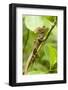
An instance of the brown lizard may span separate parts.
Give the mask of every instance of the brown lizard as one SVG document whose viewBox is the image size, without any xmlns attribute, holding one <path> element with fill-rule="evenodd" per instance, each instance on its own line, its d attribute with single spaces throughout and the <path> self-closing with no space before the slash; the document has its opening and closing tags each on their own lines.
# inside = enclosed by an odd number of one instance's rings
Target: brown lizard
<svg viewBox="0 0 68 90">
<path fill-rule="evenodd" d="M 36 28 L 37 33 L 38 35 L 36 39 L 35 41 L 34 39 L 34 46 L 32 51 L 29 57 L 28 56 L 28 61 L 27 59 L 26 64 L 24 70 L 24 74 L 27 74 L 28 70 L 29 67 L 32 62 L 36 60 L 35 59 L 37 55 L 37 53 L 41 45 L 41 44 L 45 39 L 46 38 L 45 35 L 48 31 L 48 27 L 47 29 L 44 25 L 43 27 L 40 27 Z"/>
</svg>

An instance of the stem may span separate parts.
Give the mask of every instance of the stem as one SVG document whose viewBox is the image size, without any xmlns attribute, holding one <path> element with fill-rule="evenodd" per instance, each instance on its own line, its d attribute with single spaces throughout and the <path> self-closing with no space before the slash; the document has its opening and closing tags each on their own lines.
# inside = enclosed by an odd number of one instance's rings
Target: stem
<svg viewBox="0 0 68 90">
<path fill-rule="evenodd" d="M 46 41 L 48 38 L 50 34 L 55 26 L 57 22 L 56 21 L 49 31 L 47 35 L 47 36 L 44 41 Z"/>
</svg>

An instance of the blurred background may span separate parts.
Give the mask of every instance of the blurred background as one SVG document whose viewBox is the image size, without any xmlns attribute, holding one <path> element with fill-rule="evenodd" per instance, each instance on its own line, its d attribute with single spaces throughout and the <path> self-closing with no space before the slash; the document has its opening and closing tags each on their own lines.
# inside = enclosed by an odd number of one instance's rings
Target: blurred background
<svg viewBox="0 0 68 90">
<path fill-rule="evenodd" d="M 48 41 L 44 41 L 38 53 L 38 55 L 35 59 L 33 63 L 31 63 L 28 69 L 28 74 L 44 74 L 53 73 L 57 73 L 57 62 L 58 64 L 57 59 L 57 26 L 58 28 L 57 24 L 56 24 L 49 36 L 47 40 Z M 42 27 L 44 26 L 49 29 L 48 30 L 47 32 L 50 32 L 48 31 L 52 28 L 52 24 L 53 26 L 55 21 L 57 22 L 58 17 L 56 16 L 36 16 L 30 15 L 32 16 L 27 15 L 22 18 L 22 22 L 23 28 L 22 27 L 23 37 L 23 63 L 24 61 L 23 69 L 25 68 L 26 64 L 27 61 L 36 43 L 34 41 L 37 39 L 38 35 L 39 34 L 37 34 L 35 29 L 38 27 Z M 47 37 L 47 34 L 45 34 L 45 37 Z"/>
</svg>

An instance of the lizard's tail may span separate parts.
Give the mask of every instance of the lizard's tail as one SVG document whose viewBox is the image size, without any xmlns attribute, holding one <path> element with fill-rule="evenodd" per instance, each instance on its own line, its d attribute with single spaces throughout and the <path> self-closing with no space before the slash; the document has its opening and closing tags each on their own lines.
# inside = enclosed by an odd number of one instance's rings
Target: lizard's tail
<svg viewBox="0 0 68 90">
<path fill-rule="evenodd" d="M 24 74 L 27 74 L 29 66 L 31 62 L 31 57 L 32 59 L 33 51 L 28 58 L 26 64 L 24 68 Z"/>
</svg>

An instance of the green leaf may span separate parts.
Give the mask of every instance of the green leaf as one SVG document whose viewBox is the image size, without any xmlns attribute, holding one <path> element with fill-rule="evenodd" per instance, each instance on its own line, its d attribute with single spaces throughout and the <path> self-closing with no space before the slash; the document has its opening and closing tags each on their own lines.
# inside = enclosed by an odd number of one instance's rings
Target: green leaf
<svg viewBox="0 0 68 90">
<path fill-rule="evenodd" d="M 32 31 L 33 31 L 38 27 L 39 27 L 43 26 L 43 22 L 40 16 L 25 16 L 25 24 L 28 29 Z"/>
<path fill-rule="evenodd" d="M 32 49 L 33 49 L 32 47 L 33 47 L 34 44 L 34 41 L 36 36 L 34 32 L 31 31 L 29 31 L 29 37 L 26 36 L 25 35 L 22 35 L 25 36 L 23 40 L 23 42 L 25 42 L 26 38 L 27 37 L 28 40 L 27 40 L 27 43 L 26 46 L 24 45 L 24 61 L 26 60 L 26 62 L 31 52 L 32 52 Z M 25 32 L 28 32 L 28 28 L 27 31 L 25 30 Z M 25 34 L 25 33 L 24 33 Z"/>
<path fill-rule="evenodd" d="M 57 48 L 53 46 L 55 44 L 53 43 L 46 43 L 48 44 L 45 43 L 40 50 L 39 54 L 40 54 L 39 60 L 41 64 L 45 65 L 48 69 L 51 69 L 53 66 L 57 61 Z"/>
<path fill-rule="evenodd" d="M 45 48 L 44 51 L 45 49 L 44 53 L 45 51 L 45 56 L 48 61 L 49 59 L 50 65 L 50 69 L 57 61 L 57 52 L 56 48 L 52 47 L 52 44 L 47 44 L 46 46 L 45 44 Z"/>
<path fill-rule="evenodd" d="M 48 20 L 46 16 L 42 16 L 42 18 L 44 25 L 50 29 L 53 24 L 53 22 L 52 22 L 49 20 Z"/>
<path fill-rule="evenodd" d="M 43 73 L 41 74 L 48 73 L 48 69 L 40 63 L 38 62 L 36 62 L 32 65 L 31 66 L 29 69 L 28 75 L 29 74 L 40 74 Z"/>
<path fill-rule="evenodd" d="M 57 53 L 56 49 L 50 46 L 49 48 L 50 58 L 50 66 L 52 66 L 56 63 L 57 59 Z"/>
<path fill-rule="evenodd" d="M 46 43 L 43 45 L 42 46 L 39 52 L 40 57 L 39 58 L 38 63 L 42 64 L 42 65 L 48 69 L 48 71 L 50 71 L 52 67 L 53 67 L 56 62 L 57 64 L 57 51 L 56 47 L 52 46 L 55 44 L 53 43 Z"/>
<path fill-rule="evenodd" d="M 56 63 L 50 68 L 52 69 L 48 72 L 53 73 L 57 73 L 57 63 Z"/>
<path fill-rule="evenodd" d="M 51 22 L 57 21 L 56 20 L 57 17 L 55 16 L 46 16 L 47 19 Z"/>
</svg>

